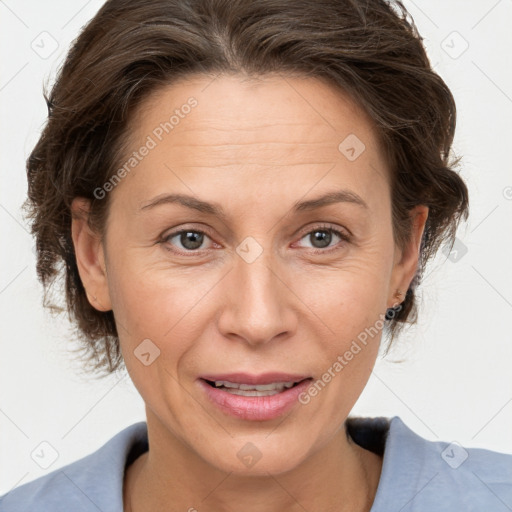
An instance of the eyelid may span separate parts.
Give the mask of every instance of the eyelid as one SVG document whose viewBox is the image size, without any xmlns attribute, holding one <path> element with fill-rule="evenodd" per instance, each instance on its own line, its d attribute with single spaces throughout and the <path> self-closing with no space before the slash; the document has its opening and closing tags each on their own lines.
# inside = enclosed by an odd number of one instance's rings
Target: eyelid
<svg viewBox="0 0 512 512">
<path fill-rule="evenodd" d="M 314 224 L 313 226 L 310 225 L 300 230 L 300 238 L 304 238 L 303 237 L 315 231 L 327 230 L 326 231 L 338 232 L 342 236 L 348 239 L 353 236 L 351 232 L 347 228 L 340 226 L 332 224 L 326 223 L 322 223 L 318 224 Z"/>
</svg>

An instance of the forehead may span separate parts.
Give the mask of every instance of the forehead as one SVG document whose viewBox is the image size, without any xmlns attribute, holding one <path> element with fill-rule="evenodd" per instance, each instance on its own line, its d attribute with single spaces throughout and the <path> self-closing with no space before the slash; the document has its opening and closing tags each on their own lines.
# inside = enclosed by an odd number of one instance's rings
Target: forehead
<svg viewBox="0 0 512 512">
<path fill-rule="evenodd" d="M 172 130 L 173 138 L 187 139 L 187 131 L 194 129 L 194 138 L 197 142 L 214 137 L 219 143 L 288 141 L 301 138 L 313 141 L 325 141 L 326 147 L 347 135 L 350 130 L 371 145 L 375 137 L 372 119 L 345 92 L 317 78 L 289 77 L 282 75 L 270 75 L 263 77 L 247 77 L 239 75 L 223 75 L 215 77 L 195 75 L 154 91 L 137 109 L 132 126 L 132 133 L 140 136 L 145 134 L 149 129 L 169 120 L 173 113 L 182 109 L 192 97 L 198 104 L 189 112 L 182 112 Z M 333 156 L 338 157 L 338 147 L 335 143 Z M 189 118 L 186 123 L 180 122 Z"/>
<path fill-rule="evenodd" d="M 200 75 L 188 78 L 161 88 L 144 100 L 131 119 L 129 139 L 131 151 L 137 148 L 150 138 L 153 142 L 151 151 L 138 163 L 131 177 L 141 190 L 140 196 L 161 192 L 158 188 L 165 181 L 172 187 L 207 181 L 227 187 L 246 184 L 252 188 L 281 185 L 297 186 L 297 193 L 303 192 L 305 183 L 299 184 L 302 176 L 312 185 L 324 175 L 330 174 L 324 182 L 345 176 L 364 193 L 370 184 L 375 184 L 374 178 L 387 179 L 382 155 L 372 121 L 365 111 L 340 90 L 318 79 L 279 76 L 275 75 L 257 79 L 237 75 L 212 77 Z"/>
</svg>

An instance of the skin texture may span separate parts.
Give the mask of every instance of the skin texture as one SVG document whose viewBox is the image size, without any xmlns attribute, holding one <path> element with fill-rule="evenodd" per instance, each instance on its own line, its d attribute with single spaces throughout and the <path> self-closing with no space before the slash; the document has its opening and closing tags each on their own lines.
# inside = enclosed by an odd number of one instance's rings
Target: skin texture
<svg viewBox="0 0 512 512">
<path fill-rule="evenodd" d="M 110 193 L 111 207 L 103 242 L 86 224 L 87 200 L 75 198 L 72 232 L 80 274 L 91 303 L 96 309 L 114 311 L 127 371 L 146 404 L 150 450 L 127 469 L 124 492 L 126 511 L 188 510 L 194 506 L 198 511 L 311 511 L 370 510 L 381 473 L 381 458 L 346 439 L 343 423 L 367 383 L 377 356 L 381 331 L 306 405 L 298 403 L 283 417 L 266 421 L 249 421 L 226 415 L 210 403 L 196 381 L 201 374 L 240 371 L 255 374 L 276 370 L 321 378 L 364 329 L 375 325 L 388 308 L 397 303 L 396 289 L 406 291 L 416 271 L 420 241 L 429 209 L 421 205 L 411 211 L 412 237 L 401 251 L 393 241 L 389 175 L 369 117 L 342 93 L 317 79 L 268 76 L 255 80 L 238 75 L 215 77 L 197 76 L 160 90 L 147 99 L 131 122 L 129 151 L 137 150 L 160 124 L 193 95 L 198 103 Z M 153 197 L 168 193 L 181 193 L 221 205 L 226 215 L 224 219 L 171 203 L 141 210 Z M 362 197 L 367 207 L 351 202 L 334 203 L 311 211 L 293 212 L 293 204 L 341 188 Z M 206 231 L 202 244 L 194 254 L 173 234 L 180 229 Z M 351 162 L 337 147 L 351 133 L 366 145 L 360 156 Z M 146 367 L 133 352 L 148 337 L 160 350 L 160 355 Z M 252 237 L 262 249 L 261 255 L 249 264 L 235 250 L 246 237 Z M 249 469 L 236 455 L 250 441 L 263 456 Z M 327 226 L 349 235 L 348 242 L 332 233 L 331 241 L 321 246 L 313 234 Z"/>
</svg>

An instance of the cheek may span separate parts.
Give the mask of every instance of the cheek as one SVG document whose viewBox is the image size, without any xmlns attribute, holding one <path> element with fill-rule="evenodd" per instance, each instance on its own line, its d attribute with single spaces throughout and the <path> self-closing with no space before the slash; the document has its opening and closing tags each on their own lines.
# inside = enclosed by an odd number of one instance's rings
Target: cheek
<svg viewBox="0 0 512 512">
<path fill-rule="evenodd" d="M 334 420 L 333 425 L 342 420 L 348 413 L 366 385 L 376 360 L 385 323 L 385 282 L 380 276 L 378 265 L 370 272 L 367 266 L 362 267 L 366 272 L 363 277 L 356 270 L 360 267 L 353 265 L 350 271 L 341 273 L 333 280 L 328 292 L 317 296 L 323 303 L 318 305 L 319 316 L 328 327 L 329 335 L 319 340 L 317 356 L 321 362 L 318 366 L 321 376 L 311 398 L 316 400 L 315 393 L 322 397 L 315 405 L 318 415 L 326 414 Z"/>
<path fill-rule="evenodd" d="M 176 308 L 172 301 L 173 293 L 167 288 L 164 294 L 164 283 L 154 281 L 150 272 L 141 272 L 129 267 L 121 267 L 109 276 L 109 286 L 111 294 L 112 305 L 116 320 L 132 343 L 136 343 L 139 337 L 149 338 L 161 335 L 161 331 L 172 321 L 172 313 Z"/>
<path fill-rule="evenodd" d="M 385 325 L 384 318 L 385 311 L 381 306 L 382 302 L 377 291 L 368 286 L 362 286 L 358 282 L 353 286 L 346 286 L 343 296 L 329 303 L 324 309 L 328 313 L 325 317 L 331 333 L 329 337 L 330 343 L 323 342 L 327 360 L 324 364 L 325 368 L 342 375 L 355 374 L 364 375 L 372 368 L 377 354 L 382 331 Z M 332 368 L 336 361 L 340 362 L 343 368 L 338 365 Z"/>
<path fill-rule="evenodd" d="M 327 323 L 336 332 L 351 330 L 351 328 L 364 327 L 386 308 L 389 280 L 391 273 L 391 259 L 383 255 L 382 251 L 374 251 L 373 255 L 369 251 L 365 253 L 348 257 L 335 266 L 331 266 L 328 270 L 320 268 L 294 276 L 294 288 L 306 302 L 321 318 L 325 317 L 329 319 Z"/>
<path fill-rule="evenodd" d="M 191 281 L 177 272 L 159 272 L 146 266 L 126 261 L 109 274 L 109 285 L 113 294 L 112 303 L 118 329 L 122 354 L 130 377 L 146 404 L 154 411 L 158 411 L 163 398 L 161 394 L 169 394 L 167 399 L 175 413 L 186 407 L 183 394 L 176 382 L 179 366 L 193 347 L 193 342 L 200 335 L 193 329 L 194 324 L 199 329 L 199 323 L 194 321 L 195 307 L 206 292 L 201 285 L 191 286 Z"/>
<path fill-rule="evenodd" d="M 218 281 L 218 273 L 201 271 L 197 268 L 155 268 L 144 259 L 126 257 L 115 265 L 113 271 L 109 273 L 109 287 L 113 309 L 117 323 L 122 346 L 128 357 L 132 356 L 133 351 L 145 339 L 151 339 L 161 351 L 160 356 L 172 365 L 171 359 L 176 361 L 186 351 L 201 327 L 201 315 L 204 315 L 204 304 L 208 302 L 207 297 Z M 167 350 L 171 345 L 173 350 Z"/>
<path fill-rule="evenodd" d="M 317 357 L 321 360 L 321 371 L 329 371 L 337 376 L 331 380 L 336 381 L 331 388 L 344 387 L 344 394 L 364 385 L 375 362 L 383 329 L 385 325 L 384 316 L 386 310 L 389 279 L 392 263 L 392 252 L 380 247 L 365 250 L 346 259 L 329 272 L 322 269 L 300 275 L 295 278 L 294 288 L 315 314 L 316 334 L 322 334 L 318 341 Z"/>
</svg>

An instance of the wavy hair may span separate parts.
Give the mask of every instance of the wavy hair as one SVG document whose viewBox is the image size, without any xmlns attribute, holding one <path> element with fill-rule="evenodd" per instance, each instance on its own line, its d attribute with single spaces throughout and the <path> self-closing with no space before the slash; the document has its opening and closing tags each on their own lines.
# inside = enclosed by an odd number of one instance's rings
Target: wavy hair
<svg viewBox="0 0 512 512">
<path fill-rule="evenodd" d="M 420 203 L 429 207 L 429 215 L 422 240 L 418 269 L 402 303 L 387 322 L 392 341 L 404 324 L 417 321 L 416 291 L 426 264 L 443 242 L 453 244 L 458 223 L 468 215 L 468 191 L 455 168 L 459 160 L 451 153 L 456 121 L 456 105 L 448 86 L 432 69 L 413 19 L 400 1 L 368 0 L 108 0 L 83 29 L 73 43 L 51 89 L 42 90 L 48 107 L 48 118 L 41 135 L 27 161 L 28 197 L 24 205 L 36 240 L 38 277 L 43 285 L 47 307 L 50 287 L 56 280 L 63 283 L 67 310 L 92 368 L 111 373 L 123 364 L 113 311 L 100 312 L 89 304 L 79 275 L 71 235 L 71 202 L 78 195 L 91 201 L 90 225 L 102 233 L 110 201 L 97 199 L 93 191 L 111 178 L 121 161 L 122 149 L 130 129 L 130 116 L 147 96 L 158 89 L 193 74 L 241 73 L 254 76 L 276 73 L 323 79 L 346 93 L 370 115 L 391 169 L 393 234 L 398 245 L 407 241 L 410 231 L 409 210 Z"/>
</svg>

